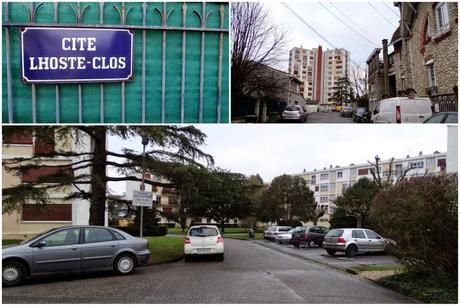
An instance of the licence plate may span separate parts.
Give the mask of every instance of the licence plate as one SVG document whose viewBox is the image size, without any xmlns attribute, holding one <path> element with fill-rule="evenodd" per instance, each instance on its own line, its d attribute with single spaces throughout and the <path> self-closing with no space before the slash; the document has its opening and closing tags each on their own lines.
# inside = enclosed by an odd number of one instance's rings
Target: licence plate
<svg viewBox="0 0 460 306">
<path fill-rule="evenodd" d="M 210 248 L 200 248 L 196 250 L 198 251 L 196 252 L 201 253 L 208 253 L 210 250 Z"/>
</svg>

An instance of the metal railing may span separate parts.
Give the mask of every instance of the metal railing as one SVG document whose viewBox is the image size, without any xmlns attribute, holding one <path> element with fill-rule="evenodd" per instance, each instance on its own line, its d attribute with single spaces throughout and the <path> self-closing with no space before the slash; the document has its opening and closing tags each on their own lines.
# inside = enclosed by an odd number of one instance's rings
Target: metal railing
<svg viewBox="0 0 460 306">
<path fill-rule="evenodd" d="M 182 34 L 180 50 L 181 71 L 176 77 L 180 77 L 180 97 L 177 123 L 192 122 L 203 123 L 205 113 L 211 111 L 215 114 L 207 114 L 208 122 L 211 116 L 214 123 L 227 122 L 228 118 L 222 118 L 223 108 L 228 112 L 228 94 L 223 99 L 223 87 L 228 88 L 228 50 L 224 55 L 224 39 L 228 44 L 228 3 L 218 3 L 219 9 L 208 10 L 206 2 L 199 3 L 202 9 L 194 9 L 192 14 L 188 12 L 190 4 L 196 6 L 196 3 L 181 3 L 181 26 L 173 25 L 167 25 L 171 15 L 176 13 L 177 3 L 175 8 L 168 8 L 170 3 L 162 2 L 162 8 L 149 7 L 156 3 L 149 2 L 137 3 L 130 2 L 129 9 L 123 1 L 120 5 L 103 2 L 98 2 L 99 23 L 83 24 L 84 16 L 97 4 L 52 2 L 21 4 L 27 14 L 28 22 L 20 22 L 12 21 L 10 17 L 10 3 L 6 1 L 3 5 L 3 26 L 5 38 L 6 90 L 6 106 L 8 115 L 7 119 L 8 123 L 25 122 L 25 119 L 16 120 L 26 109 L 20 109 L 15 112 L 15 98 L 30 86 L 31 96 L 31 123 L 37 123 L 37 103 L 41 103 L 37 98 L 37 87 L 43 86 L 36 84 L 20 84 L 20 81 L 12 76 L 11 46 L 12 42 L 12 29 L 18 29 L 26 27 L 40 27 L 105 28 L 126 29 L 134 31 L 141 31 L 141 71 L 139 104 L 140 120 L 131 120 L 126 118 L 126 85 L 124 81 L 120 83 L 120 112 L 119 119 L 114 123 L 166 123 L 167 105 L 166 91 L 167 49 L 168 33 L 177 32 Z M 146 71 L 148 62 L 147 53 L 148 31 L 161 31 L 161 87 L 154 90 L 161 90 L 161 113 L 160 120 L 154 121 L 146 119 L 148 98 L 146 81 L 149 76 Z M 187 65 L 187 54 L 192 51 L 187 48 L 187 37 L 188 33 L 200 33 L 200 50 L 196 51 L 200 66 L 199 73 L 198 109 L 197 113 L 187 117 L 185 110 L 187 89 L 186 81 L 188 76 Z M 63 109 L 61 88 L 63 84 L 54 84 L 54 95 L 55 119 L 44 120 L 48 123 L 62 123 L 61 109 Z M 207 51 L 206 38 L 207 33 L 218 34 L 218 41 L 217 62 L 209 62 L 206 58 Z M 105 90 L 106 83 L 99 83 L 99 123 L 106 123 L 106 100 L 110 98 Z M 85 123 L 84 99 L 83 94 L 86 84 L 78 83 L 78 123 Z M 210 68 L 217 66 L 217 76 L 211 76 L 217 81 L 212 86 L 217 92 L 215 97 L 210 97 L 206 79 L 210 75 L 205 70 L 208 64 Z M 44 11 L 43 7 L 53 5 L 53 23 L 37 23 L 37 14 Z M 59 8 L 64 5 L 71 8 L 74 15 L 75 23 L 66 22 L 60 23 Z M 104 24 L 104 15 L 109 4 L 116 11 L 119 17 L 119 24 Z M 135 10 L 141 10 L 142 24 L 127 24 L 128 16 Z M 161 17 L 161 25 L 153 25 L 146 23 L 153 14 Z M 208 19 L 211 14 L 218 15 L 218 26 L 209 26 Z M 188 18 L 195 16 L 199 22 L 199 26 L 187 26 Z M 226 63 L 222 63 L 225 54 Z M 44 90 L 50 90 L 49 84 Z M 137 63 L 135 58 L 133 66 Z M 6 121 L 5 115 L 3 121 Z"/>
<path fill-rule="evenodd" d="M 434 95 L 430 96 L 430 99 L 433 105 L 438 105 L 439 107 L 439 111 L 442 112 L 447 112 L 449 111 L 458 112 L 458 97 L 453 93 L 449 94 L 444 94 Z"/>
</svg>

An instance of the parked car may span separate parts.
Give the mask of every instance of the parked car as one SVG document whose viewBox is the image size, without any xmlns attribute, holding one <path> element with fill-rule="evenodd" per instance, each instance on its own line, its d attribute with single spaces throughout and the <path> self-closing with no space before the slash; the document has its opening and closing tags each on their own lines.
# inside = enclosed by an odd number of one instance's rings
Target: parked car
<svg viewBox="0 0 460 306">
<path fill-rule="evenodd" d="M 185 261 L 190 261 L 192 256 L 211 255 L 215 255 L 220 261 L 224 261 L 224 242 L 219 230 L 216 226 L 210 225 L 199 225 L 190 227 L 184 243 L 184 257 Z"/>
<path fill-rule="evenodd" d="M 281 120 L 284 121 L 294 121 L 305 122 L 307 117 L 306 112 L 306 111 L 302 106 L 298 105 L 290 105 L 286 106 L 281 115 Z"/>
<path fill-rule="evenodd" d="M 353 111 L 353 107 L 348 105 L 343 107 L 340 113 L 340 116 L 347 117 L 352 117 Z"/>
<path fill-rule="evenodd" d="M 68 226 L 49 230 L 40 234 L 29 240 L 23 242 L 19 245 L 5 246 L 2 250 L 2 284 L 7 287 L 21 284 L 29 276 L 58 273 L 85 272 L 100 270 L 114 270 L 119 274 L 124 275 L 132 273 L 136 267 L 146 264 L 150 256 L 147 240 L 134 237 L 120 230 L 112 228 L 99 226 Z"/>
<path fill-rule="evenodd" d="M 286 226 L 271 226 L 265 231 L 264 232 L 264 239 L 271 240 L 275 240 L 277 235 L 285 233 L 286 233 L 293 228 L 292 227 Z"/>
<path fill-rule="evenodd" d="M 328 228 L 320 226 L 309 226 L 304 228 L 301 230 L 296 232 L 292 234 L 291 243 L 296 247 L 300 247 L 300 245 L 305 245 L 309 247 L 315 247 L 316 245 L 320 246 L 323 244 L 324 238 L 328 231 Z"/>
<path fill-rule="evenodd" d="M 415 98 L 407 97 L 398 97 L 381 100 L 375 109 L 371 118 L 371 122 L 376 123 L 421 123 L 432 115 L 432 104 L 430 98 L 414 97 Z"/>
<path fill-rule="evenodd" d="M 370 119 L 371 115 L 369 111 L 366 107 L 358 107 L 356 111 L 354 112 L 353 117 L 353 121 L 360 123 L 366 123 L 370 122 Z"/>
<path fill-rule="evenodd" d="M 333 255 L 337 252 L 344 252 L 349 258 L 359 253 L 372 252 L 384 252 L 386 246 L 389 242 L 389 240 L 385 239 L 372 230 L 360 228 L 340 228 L 331 230 L 325 237 L 323 245 L 328 254 Z"/>
<path fill-rule="evenodd" d="M 277 235 L 275 239 L 278 243 L 283 244 L 283 243 L 290 244 L 291 242 L 292 235 L 297 232 L 301 231 L 305 229 L 304 227 L 297 227 L 291 229 L 287 232 L 286 233 L 282 233 L 282 232 Z"/>
<path fill-rule="evenodd" d="M 458 113 L 456 112 L 439 112 L 441 113 L 437 113 L 425 120 L 423 123 L 453 123 L 457 124 L 458 122 Z"/>
</svg>

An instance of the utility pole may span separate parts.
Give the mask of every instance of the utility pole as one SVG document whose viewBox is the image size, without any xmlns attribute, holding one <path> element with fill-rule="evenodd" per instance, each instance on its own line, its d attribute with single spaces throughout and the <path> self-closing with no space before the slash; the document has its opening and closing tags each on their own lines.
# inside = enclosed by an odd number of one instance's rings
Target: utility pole
<svg viewBox="0 0 460 306">
<path fill-rule="evenodd" d="M 143 151 L 142 160 L 142 179 L 141 183 L 140 188 L 141 191 L 145 191 L 145 186 L 144 182 L 145 176 L 145 152 L 146 146 L 148 143 L 148 138 L 144 136 L 142 138 Z M 142 239 L 143 235 L 143 206 L 141 206 L 140 223 L 140 236 Z"/>
</svg>

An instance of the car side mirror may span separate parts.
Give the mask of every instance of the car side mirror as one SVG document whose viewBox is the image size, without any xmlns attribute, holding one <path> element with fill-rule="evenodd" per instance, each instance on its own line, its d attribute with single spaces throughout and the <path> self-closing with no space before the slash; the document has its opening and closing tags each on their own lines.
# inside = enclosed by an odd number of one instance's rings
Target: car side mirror
<svg viewBox="0 0 460 306">
<path fill-rule="evenodd" d="M 40 242 L 34 244 L 33 247 L 42 248 L 46 246 L 47 244 L 48 243 L 44 240 L 43 240 L 39 241 Z"/>
</svg>

